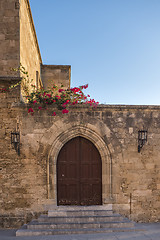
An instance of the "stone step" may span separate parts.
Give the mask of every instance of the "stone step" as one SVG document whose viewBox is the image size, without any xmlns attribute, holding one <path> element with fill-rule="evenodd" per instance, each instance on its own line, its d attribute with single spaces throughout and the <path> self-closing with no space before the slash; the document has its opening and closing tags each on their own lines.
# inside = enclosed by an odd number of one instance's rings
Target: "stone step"
<svg viewBox="0 0 160 240">
<path fill-rule="evenodd" d="M 27 226 L 25 225 L 19 230 L 17 230 L 16 235 L 17 236 L 31 236 L 54 235 L 60 235 L 77 234 L 90 234 L 103 233 L 120 232 L 131 232 L 136 231 L 134 227 L 126 228 L 104 228 L 80 229 L 53 229 L 39 230 L 35 230 L 27 229 Z"/>
<path fill-rule="evenodd" d="M 63 217 L 59 216 L 49 217 L 46 215 L 42 215 L 38 218 L 38 222 L 40 223 L 44 222 L 57 223 L 67 223 L 65 222 L 72 223 L 79 223 L 83 222 L 88 223 L 93 222 L 97 223 L 98 222 L 107 222 L 118 221 L 122 221 L 124 219 L 121 215 L 117 214 L 112 215 L 114 216 L 110 215 L 105 216 L 101 215 L 93 216 L 88 215 L 84 216 L 70 216 L 72 217 L 62 216 Z"/>
<path fill-rule="evenodd" d="M 67 206 L 67 207 L 62 205 L 58 206 L 54 204 L 46 204 L 48 205 L 44 205 L 44 210 L 48 211 L 52 210 L 50 211 L 62 211 L 66 210 L 66 208 L 71 211 L 80 210 L 98 210 L 96 209 L 101 210 L 112 210 L 112 204 L 100 205 L 84 206 Z"/>
<path fill-rule="evenodd" d="M 106 206 L 70 206 L 72 207 L 65 206 L 55 207 L 48 211 L 48 215 L 42 215 L 36 220 L 32 220 L 29 224 L 25 225 L 19 230 L 16 232 L 16 236 L 26 236 L 47 235 L 65 234 L 86 233 L 110 232 L 117 231 L 134 231 L 134 223 L 118 214 L 113 213 L 112 209 L 111 209 Z"/>
<path fill-rule="evenodd" d="M 53 217 L 58 216 L 56 217 L 60 216 L 63 217 L 82 216 L 102 216 L 100 215 L 104 216 L 113 215 L 113 211 L 111 210 L 87 210 L 89 209 L 85 210 L 62 210 L 58 209 L 60 210 L 55 211 L 57 210 L 52 211 L 54 210 L 52 210 L 48 211 L 48 217 Z"/>
<path fill-rule="evenodd" d="M 88 223 L 84 222 L 78 223 L 44 223 L 40 223 L 37 221 L 33 221 L 27 225 L 27 228 L 30 229 L 43 229 L 41 230 L 50 229 L 85 229 L 90 228 L 88 229 L 95 228 L 122 228 L 133 227 L 134 225 L 131 221 L 127 220 L 129 221 L 124 221 L 118 222 L 120 221 L 114 222 L 104 222 L 94 223 L 96 222 Z"/>
</svg>

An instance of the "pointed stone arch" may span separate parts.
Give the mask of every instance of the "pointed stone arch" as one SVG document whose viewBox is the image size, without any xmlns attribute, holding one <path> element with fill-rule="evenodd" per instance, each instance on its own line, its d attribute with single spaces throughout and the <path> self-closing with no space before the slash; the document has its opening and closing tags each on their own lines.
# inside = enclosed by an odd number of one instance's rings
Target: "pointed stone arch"
<svg viewBox="0 0 160 240">
<path fill-rule="evenodd" d="M 73 138 L 80 136 L 85 138 L 92 142 L 95 145 L 99 152 L 101 157 L 102 163 L 102 204 L 104 204 L 111 203 L 112 199 L 112 154 L 109 148 L 104 141 L 100 135 L 96 133 L 93 129 L 92 129 L 87 126 L 77 125 L 71 127 L 64 131 L 60 132 L 58 136 L 56 137 L 52 143 L 48 157 L 47 166 L 47 173 L 48 195 L 48 199 L 52 199 L 53 203 L 57 205 L 57 158 L 59 153 L 61 149 L 64 145 L 66 143 Z"/>
</svg>

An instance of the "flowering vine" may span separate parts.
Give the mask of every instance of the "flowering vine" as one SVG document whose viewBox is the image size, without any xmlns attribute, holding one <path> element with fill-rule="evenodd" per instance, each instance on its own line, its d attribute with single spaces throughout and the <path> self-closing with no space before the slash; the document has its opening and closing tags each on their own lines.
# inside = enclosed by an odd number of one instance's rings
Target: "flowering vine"
<svg viewBox="0 0 160 240">
<path fill-rule="evenodd" d="M 13 88 L 18 87 L 16 86 L 21 85 L 21 91 L 22 91 L 24 95 L 29 95 L 30 93 L 30 86 L 33 81 L 34 80 L 29 78 L 29 74 L 26 70 L 24 66 L 20 63 L 20 66 L 17 68 L 11 68 L 11 71 L 18 72 L 19 72 L 23 75 L 22 80 L 15 84 L 13 84 L 7 88 L 0 88 L 0 93 L 2 93 L 7 92 Z"/>
<path fill-rule="evenodd" d="M 62 114 L 65 114 L 69 112 L 69 111 L 68 107 L 72 105 L 81 104 L 87 104 L 91 106 L 95 107 L 99 104 L 93 99 L 87 99 L 91 96 L 87 95 L 87 96 L 83 93 L 83 89 L 87 89 L 88 88 L 88 84 L 78 87 L 64 89 L 62 84 L 59 88 L 58 86 L 54 84 L 52 88 L 48 90 L 40 89 L 37 90 L 35 86 L 33 84 L 32 87 L 34 87 L 34 91 L 29 95 L 26 97 L 28 102 L 28 103 L 32 104 L 36 109 L 36 106 L 38 110 L 47 109 L 47 106 L 52 105 L 56 106 L 58 110 L 61 110 Z M 28 109 L 28 113 L 31 113 L 33 116 L 34 111 L 32 106 Z M 56 116 L 56 112 L 52 112 L 52 116 Z"/>
<path fill-rule="evenodd" d="M 8 88 L 0 88 L 0 93 L 3 93 L 8 91 Z"/>
<path fill-rule="evenodd" d="M 29 80 L 29 74 L 25 69 L 20 63 L 20 67 L 16 69 L 11 69 L 14 71 L 20 71 L 23 75 L 23 77 L 21 81 L 7 88 L 0 88 L 0 93 L 3 93 L 8 91 L 13 88 L 14 88 L 19 85 L 21 85 L 21 87 L 26 96 L 26 100 L 30 107 L 28 109 L 28 113 L 32 115 L 34 114 L 34 109 L 38 108 L 38 111 L 45 109 L 50 105 L 54 106 L 64 114 L 68 113 L 69 111 L 69 106 L 79 104 L 87 104 L 90 106 L 95 107 L 100 103 L 96 102 L 93 98 L 92 100 L 89 95 L 85 95 L 82 91 L 88 88 L 88 84 L 77 87 L 64 89 L 63 85 L 62 84 L 59 88 L 56 84 L 53 84 L 52 88 L 45 90 L 43 88 L 39 89 L 37 89 L 35 85 L 31 84 L 33 80 Z M 51 116 L 56 116 L 57 113 L 54 111 Z"/>
</svg>

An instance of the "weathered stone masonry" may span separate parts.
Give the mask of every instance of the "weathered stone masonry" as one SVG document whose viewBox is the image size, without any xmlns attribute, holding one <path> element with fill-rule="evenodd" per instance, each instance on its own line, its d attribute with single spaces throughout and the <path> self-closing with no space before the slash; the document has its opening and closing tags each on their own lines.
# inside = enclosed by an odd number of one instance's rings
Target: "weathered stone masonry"
<svg viewBox="0 0 160 240">
<path fill-rule="evenodd" d="M 10 70 L 13 68 L 18 68 L 21 63 L 25 70 L 29 72 L 29 77 L 34 81 L 31 83 L 35 85 L 39 88 L 43 86 L 46 90 L 53 82 L 58 85 L 63 84 L 65 88 L 70 84 L 71 66 L 67 65 L 43 65 L 42 61 L 33 20 L 29 2 L 29 0 L 1 0 L 0 5 L 0 81 L 2 77 L 6 77 L 11 80 L 12 77 L 19 77 L 22 75 L 18 70 L 17 72 Z"/>
<path fill-rule="evenodd" d="M 160 120 L 160 107 L 156 106 L 131 106 L 101 105 L 97 108 L 92 110 L 87 107 L 72 107 L 69 114 L 52 117 L 50 113 L 55 109 L 50 109 L 51 112 L 37 112 L 34 116 L 28 115 L 26 106 L 23 104 L 13 104 L 14 98 L 14 94 L 4 93 L 1 96 L 1 113 L 0 124 L 1 128 L 0 155 L 0 166 L 1 196 L 0 206 L 1 226 L 17 226 L 28 220 L 32 217 L 46 211 L 44 205 L 51 204 L 57 204 L 56 199 L 56 162 L 58 153 L 64 144 L 72 138 L 78 136 L 82 136 L 93 142 L 99 151 L 102 159 L 102 198 L 103 204 L 112 203 L 115 211 L 127 216 L 136 221 L 158 221 L 160 213 L 160 165 L 159 160 L 160 156 Z M 16 152 L 12 147 L 10 141 L 10 135 L 18 123 L 21 136 L 21 153 L 19 157 Z M 148 130 L 148 140 L 139 154 L 137 150 L 138 141 L 137 139 L 139 130 L 144 128 Z"/>
<path fill-rule="evenodd" d="M 160 106 L 131 106 L 101 105 L 95 109 L 85 106 L 70 107 L 69 114 L 63 115 L 60 113 L 55 117 L 51 116 L 54 109 L 52 108 L 47 111 L 35 112 L 34 116 L 28 115 L 27 106 L 21 102 L 21 89 L 18 87 L 6 93 L 0 93 L 0 227 L 18 227 L 43 212 L 45 212 L 50 204 L 57 204 L 57 188 L 56 175 L 57 157 L 59 152 L 66 142 L 75 137 L 81 136 L 91 141 L 97 148 L 100 154 L 102 162 L 102 200 L 103 204 L 112 204 L 115 211 L 127 216 L 136 221 L 160 221 L 160 216 L 160 113 Z M 26 68 L 34 82 L 39 88 L 42 84 L 46 90 L 53 82 L 59 85 L 62 83 L 67 88 L 70 83 L 70 74 L 71 70 L 70 66 L 65 66 L 43 65 L 39 49 L 29 4 L 29 0 L 0 0 L 0 88 L 7 87 L 21 80 L 19 72 L 12 72 L 9 68 L 18 67 L 21 62 Z M 20 157 L 11 144 L 11 133 L 15 128 L 19 128 L 20 132 Z M 148 131 L 148 141 L 143 147 L 140 153 L 138 153 L 138 130 L 144 129 Z"/>
</svg>

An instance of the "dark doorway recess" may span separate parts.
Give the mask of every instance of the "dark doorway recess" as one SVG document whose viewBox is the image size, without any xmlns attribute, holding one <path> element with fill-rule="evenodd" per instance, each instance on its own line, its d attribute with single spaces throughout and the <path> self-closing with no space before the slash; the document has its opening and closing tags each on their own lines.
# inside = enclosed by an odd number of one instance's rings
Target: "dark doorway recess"
<svg viewBox="0 0 160 240">
<path fill-rule="evenodd" d="M 82 137 L 76 137 L 67 142 L 62 148 L 58 155 L 57 166 L 57 204 L 60 205 L 102 205 L 102 165 L 101 158 L 99 152 L 92 142 Z"/>
</svg>

